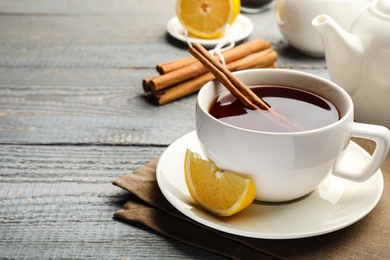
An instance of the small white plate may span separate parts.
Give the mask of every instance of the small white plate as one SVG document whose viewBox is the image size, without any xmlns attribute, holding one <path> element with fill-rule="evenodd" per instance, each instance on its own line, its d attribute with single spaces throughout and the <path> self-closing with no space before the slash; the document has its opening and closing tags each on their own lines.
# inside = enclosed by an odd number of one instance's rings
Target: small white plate
<svg viewBox="0 0 390 260">
<path fill-rule="evenodd" d="M 254 27 L 252 22 L 246 17 L 244 15 L 238 14 L 236 19 L 227 33 L 223 37 L 215 39 L 201 39 L 192 37 L 188 37 L 188 40 L 192 43 L 199 43 L 205 47 L 210 48 L 215 46 L 219 43 L 223 41 L 229 40 L 231 41 L 238 42 L 244 39 L 250 35 L 253 31 Z M 173 37 L 177 39 L 186 43 L 187 41 L 185 34 L 185 31 L 183 27 L 176 16 L 168 21 L 166 28 L 169 34 Z"/>
<path fill-rule="evenodd" d="M 204 156 L 201 150 L 195 131 L 194 131 L 178 139 L 167 148 L 161 156 L 157 168 L 157 181 L 162 192 L 169 202 L 181 212 L 190 218 L 209 227 L 229 233 L 247 237 L 271 239 L 286 239 L 308 237 L 327 233 L 341 229 L 354 223 L 366 216 L 377 204 L 383 192 L 383 178 L 382 173 L 379 169 L 369 180 L 363 183 L 358 183 L 331 176 L 322 183 L 319 188 L 303 199 L 287 203 L 266 203 L 254 202 L 247 208 L 231 217 L 219 218 L 212 216 L 201 209 L 195 204 L 190 196 L 185 183 L 183 170 L 185 152 L 187 148 Z M 343 162 L 347 165 L 360 165 L 365 163 L 371 156 L 356 143 L 350 142 Z"/>
</svg>

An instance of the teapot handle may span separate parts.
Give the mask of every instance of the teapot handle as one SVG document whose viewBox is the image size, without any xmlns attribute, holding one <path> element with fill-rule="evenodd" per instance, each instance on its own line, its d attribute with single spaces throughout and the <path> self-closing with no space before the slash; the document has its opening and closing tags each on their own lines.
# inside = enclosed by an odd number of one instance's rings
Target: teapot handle
<svg viewBox="0 0 390 260">
<path fill-rule="evenodd" d="M 357 168 L 353 168 L 344 166 L 340 163 L 342 159 L 342 155 L 336 159 L 334 168 L 333 175 L 346 179 L 353 181 L 359 182 L 363 182 L 370 178 L 380 167 L 386 158 L 389 150 L 390 142 L 390 131 L 386 127 L 375 125 L 360 123 L 353 123 L 352 131 L 351 135 L 357 137 L 372 140 L 376 143 L 376 147 L 371 157 L 367 163 L 363 167 Z"/>
</svg>

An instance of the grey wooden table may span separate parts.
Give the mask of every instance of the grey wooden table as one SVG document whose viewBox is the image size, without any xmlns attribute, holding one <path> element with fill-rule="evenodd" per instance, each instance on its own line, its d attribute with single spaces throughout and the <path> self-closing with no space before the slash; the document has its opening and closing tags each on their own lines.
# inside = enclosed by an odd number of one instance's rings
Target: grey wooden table
<svg viewBox="0 0 390 260">
<path fill-rule="evenodd" d="M 162 153 L 167 146 L 178 138 L 194 129 L 194 114 L 195 94 L 160 107 L 151 104 L 145 96 L 141 85 L 142 79 L 156 74 L 155 64 L 189 56 L 185 45 L 167 36 L 165 24 L 175 13 L 174 0 L 116 0 L 56 0 L 0 0 L 0 258 L 18 259 L 23 258 L 99 258 L 104 259 L 135 258 L 181 258 L 204 259 L 218 256 L 155 233 L 141 226 L 127 225 L 112 218 L 113 214 L 128 198 L 127 193 L 111 184 L 114 179 L 135 169 Z M 285 42 L 276 25 L 272 9 L 260 14 L 246 15 L 254 24 L 255 30 L 248 40 L 261 37 L 270 41 L 279 54 L 278 66 L 306 71 L 328 78 L 324 59 L 307 57 L 296 52 Z"/>
</svg>

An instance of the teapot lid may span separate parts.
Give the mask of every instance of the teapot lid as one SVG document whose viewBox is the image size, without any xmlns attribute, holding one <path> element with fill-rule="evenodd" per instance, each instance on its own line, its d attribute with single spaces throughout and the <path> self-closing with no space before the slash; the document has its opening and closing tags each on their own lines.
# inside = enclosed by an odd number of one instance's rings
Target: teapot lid
<svg viewBox="0 0 390 260">
<path fill-rule="evenodd" d="M 371 6 L 374 10 L 382 15 L 390 17 L 390 0 L 376 0 L 378 1 L 373 1 Z"/>
</svg>

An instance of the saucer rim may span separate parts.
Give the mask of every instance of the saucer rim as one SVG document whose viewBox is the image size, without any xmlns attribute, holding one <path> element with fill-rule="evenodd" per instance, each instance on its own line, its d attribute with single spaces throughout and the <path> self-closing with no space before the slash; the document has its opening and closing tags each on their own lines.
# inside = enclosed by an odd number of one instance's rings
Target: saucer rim
<svg viewBox="0 0 390 260">
<path fill-rule="evenodd" d="M 283 234 L 277 233 L 251 232 L 221 225 L 216 222 L 222 220 L 215 217 L 215 221 L 210 221 L 213 217 L 195 205 L 191 198 L 191 203 L 186 202 L 174 194 L 165 183 L 166 175 L 162 172 L 164 171 L 163 167 L 169 152 L 174 151 L 175 146 L 180 145 L 189 139 L 193 142 L 192 146 L 194 146 L 197 138 L 196 131 L 192 131 L 175 140 L 162 154 L 157 165 L 156 173 L 157 183 L 165 198 L 179 211 L 191 219 L 209 228 L 223 232 L 245 237 L 265 239 L 292 239 L 310 237 L 330 233 L 342 229 L 355 223 L 363 218 L 371 212 L 377 205 L 383 193 L 384 187 L 384 181 L 381 169 L 378 170 L 371 178 L 377 178 L 375 187 L 370 189 L 377 191 L 365 208 L 359 211 L 362 213 L 343 221 L 338 225 L 325 229 L 320 228 L 316 231 L 309 231 L 298 233 L 287 233 Z M 355 146 L 354 149 L 368 159 L 371 155 L 355 142 L 351 141 L 351 145 Z M 197 215 L 185 207 L 186 205 L 208 217 L 203 219 L 199 214 Z M 350 182 L 332 175 L 330 177 L 334 183 L 336 179 L 342 182 Z M 311 195 L 308 195 L 301 200 L 303 201 L 307 200 Z M 187 143 L 187 148 L 191 147 L 191 144 Z M 203 152 L 195 150 L 199 153 L 203 156 Z M 365 183 L 358 183 L 357 185 L 365 185 Z M 171 187 L 171 189 L 176 189 L 180 187 Z M 261 204 L 261 202 L 257 202 L 253 204 Z M 184 169 L 182 177 L 184 180 Z M 190 196 L 189 193 L 184 195 Z"/>
<path fill-rule="evenodd" d="M 236 43 L 241 41 L 250 36 L 254 29 L 254 26 L 251 20 L 250 20 L 245 16 L 241 14 L 238 14 L 235 23 L 241 23 L 245 29 L 239 34 L 234 34 L 232 40 Z M 169 35 L 180 41 L 185 43 L 187 42 L 185 36 L 178 31 L 177 28 L 184 29 L 180 23 L 177 16 L 173 16 L 166 24 L 166 29 Z M 214 47 L 219 43 L 226 39 L 226 37 L 223 37 L 215 39 L 203 39 L 192 37 L 188 37 L 190 42 L 195 42 L 199 43 L 205 47 L 211 48 Z"/>
</svg>

